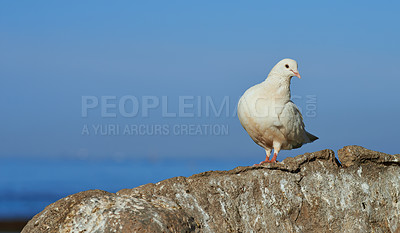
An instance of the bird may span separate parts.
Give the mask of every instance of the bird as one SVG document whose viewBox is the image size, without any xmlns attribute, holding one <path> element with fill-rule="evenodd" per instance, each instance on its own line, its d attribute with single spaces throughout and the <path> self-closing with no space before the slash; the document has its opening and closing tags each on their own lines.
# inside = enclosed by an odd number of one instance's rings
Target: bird
<svg viewBox="0 0 400 233">
<path fill-rule="evenodd" d="M 301 147 L 304 144 L 312 142 L 319 138 L 306 131 L 302 115 L 297 106 L 291 100 L 290 85 L 292 77 L 296 76 L 301 79 L 298 69 L 297 61 L 287 58 L 278 62 L 272 69 L 264 81 L 249 88 L 241 97 L 238 102 L 237 111 L 238 117 L 242 125 L 254 142 L 265 149 L 266 155 L 266 159 L 255 165 L 256 166 L 266 163 L 275 163 L 280 150 L 289 150 Z M 270 159 L 272 150 L 275 150 L 272 159 Z"/>
</svg>

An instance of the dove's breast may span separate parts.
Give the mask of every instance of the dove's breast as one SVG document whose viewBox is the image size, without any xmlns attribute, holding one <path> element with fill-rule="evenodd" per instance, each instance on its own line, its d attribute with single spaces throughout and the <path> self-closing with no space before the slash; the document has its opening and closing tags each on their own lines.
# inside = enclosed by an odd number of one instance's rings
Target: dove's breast
<svg viewBox="0 0 400 233">
<path fill-rule="evenodd" d="M 238 105 L 238 116 L 242 125 L 249 135 L 256 143 L 264 148 L 272 148 L 274 139 L 276 141 L 283 141 L 285 140 L 279 128 L 282 127 L 276 110 L 283 109 L 284 105 L 281 105 L 273 100 L 269 94 L 261 84 L 259 84 L 248 89 L 240 99 Z"/>
</svg>

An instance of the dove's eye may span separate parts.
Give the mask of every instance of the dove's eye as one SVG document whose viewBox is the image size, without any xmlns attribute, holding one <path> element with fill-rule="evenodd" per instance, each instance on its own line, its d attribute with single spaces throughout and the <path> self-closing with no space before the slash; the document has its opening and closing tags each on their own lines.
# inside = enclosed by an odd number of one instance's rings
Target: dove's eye
<svg viewBox="0 0 400 233">
<path fill-rule="evenodd" d="M 289 65 L 287 64 L 284 66 L 287 68 L 289 68 Z"/>
</svg>

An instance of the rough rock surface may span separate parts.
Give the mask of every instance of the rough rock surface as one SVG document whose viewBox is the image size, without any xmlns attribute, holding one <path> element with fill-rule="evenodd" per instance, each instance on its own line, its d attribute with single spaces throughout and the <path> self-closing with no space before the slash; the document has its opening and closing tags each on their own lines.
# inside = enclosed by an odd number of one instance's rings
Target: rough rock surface
<svg viewBox="0 0 400 233">
<path fill-rule="evenodd" d="M 176 177 L 153 184 L 148 184 L 132 189 L 124 189 L 114 194 L 98 190 L 91 190 L 75 194 L 62 199 L 50 205 L 32 219 L 25 227 L 22 232 L 154 232 L 341 232 L 400 232 L 400 155 L 390 155 L 373 151 L 357 146 L 348 146 L 338 151 L 338 157 L 343 162 L 343 167 L 336 158 L 333 151 L 326 150 L 300 155 L 294 158 L 288 158 L 279 163 L 256 167 L 239 167 L 229 171 L 211 171 L 187 177 Z"/>
</svg>

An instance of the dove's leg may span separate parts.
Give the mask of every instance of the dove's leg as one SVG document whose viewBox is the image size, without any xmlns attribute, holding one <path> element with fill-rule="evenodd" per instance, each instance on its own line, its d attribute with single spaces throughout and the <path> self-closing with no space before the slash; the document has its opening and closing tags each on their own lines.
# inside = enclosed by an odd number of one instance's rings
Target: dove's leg
<svg viewBox="0 0 400 233">
<path fill-rule="evenodd" d="M 271 160 L 269 161 L 272 162 L 276 162 L 277 157 L 279 152 L 281 148 L 281 144 L 277 144 L 279 143 L 275 144 L 274 142 L 274 154 Z"/>
<path fill-rule="evenodd" d="M 266 149 L 265 148 L 266 153 L 266 157 L 265 161 L 261 161 L 260 164 L 266 163 L 270 162 L 270 159 L 269 158 L 271 154 L 272 150 L 273 149 L 268 149 L 270 148 Z"/>
<path fill-rule="evenodd" d="M 271 154 L 272 150 L 272 149 L 267 148 L 266 150 L 265 148 L 266 153 L 266 157 L 265 161 L 262 161 L 258 164 L 254 164 L 254 166 L 256 166 L 260 165 L 264 163 L 270 163 L 270 159 L 269 158 Z"/>
</svg>

